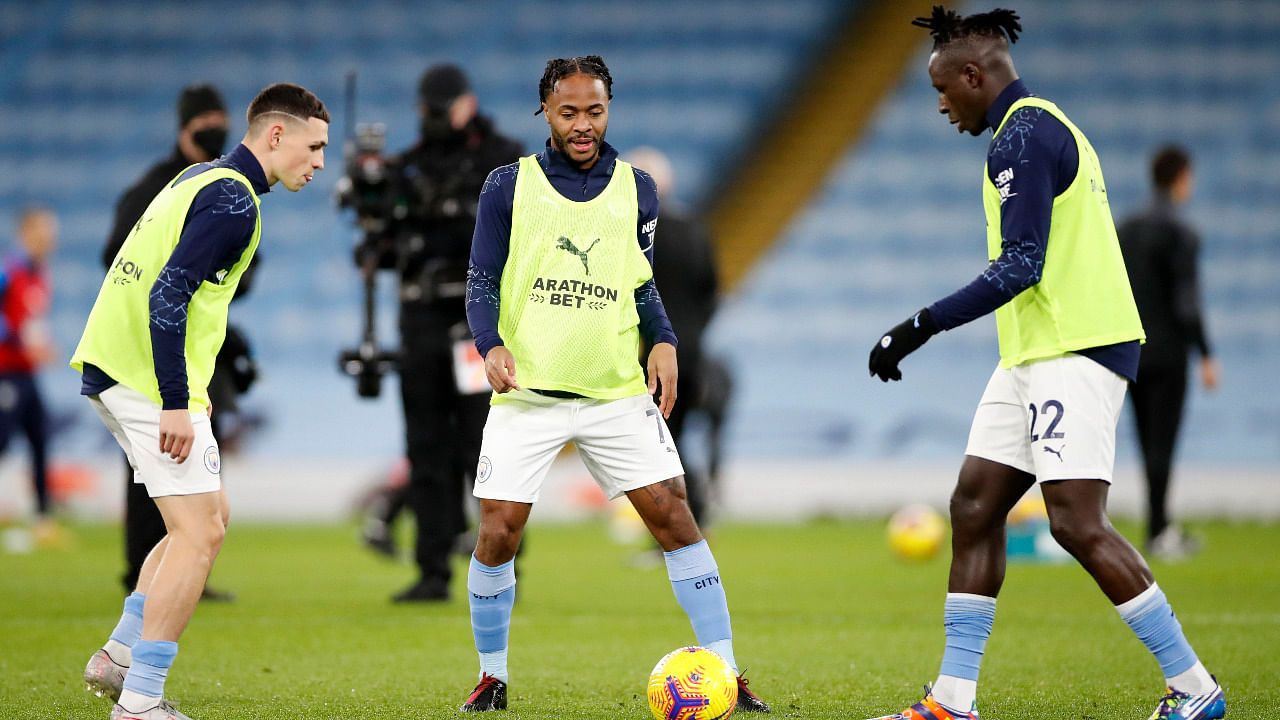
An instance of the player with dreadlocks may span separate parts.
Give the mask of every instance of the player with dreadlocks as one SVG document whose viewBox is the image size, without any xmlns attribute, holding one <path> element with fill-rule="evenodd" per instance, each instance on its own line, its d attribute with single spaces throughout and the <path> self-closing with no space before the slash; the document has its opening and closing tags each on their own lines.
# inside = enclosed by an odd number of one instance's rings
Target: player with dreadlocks
<svg viewBox="0 0 1280 720">
<path fill-rule="evenodd" d="M 480 661 L 480 682 L 460 709 L 466 712 L 506 709 L 508 637 L 516 583 L 513 560 L 532 507 L 554 457 L 571 440 L 598 483 L 610 497 L 627 496 L 663 550 L 673 594 L 690 619 L 698 644 L 719 653 L 736 671 L 728 606 L 716 562 L 690 511 L 679 454 L 664 421 L 674 404 L 678 377 L 674 334 L 651 276 L 659 200 L 652 177 L 623 161 L 605 141 L 613 79 L 600 56 L 549 60 L 537 90 L 551 135 L 543 151 L 492 171 L 481 191 L 467 284 L 467 317 L 494 394 L 484 430 L 474 492 L 482 505 L 477 545 L 469 566 L 468 585 L 473 634 Z M 768 713 L 769 707 L 750 691 L 739 673 L 737 710 Z M 648 383 L 639 362 L 642 338 L 648 346 Z"/>
<path fill-rule="evenodd" d="M 1143 333 L 1117 241 L 1098 158 L 1086 137 L 1054 104 L 1032 95 L 1016 73 L 1009 49 L 1022 30 L 1017 14 L 1006 9 L 966 16 L 935 6 L 932 16 L 912 23 L 930 30 L 934 43 L 927 71 L 939 97 L 938 108 L 960 130 L 976 136 L 993 127 L 983 189 L 989 265 L 967 286 L 921 310 L 880 337 L 869 355 L 869 371 L 883 381 L 902 379 L 899 362 L 935 334 L 995 312 L 1001 357 L 976 411 L 950 509 L 954 550 L 944 608 L 945 647 L 938 679 L 920 703 L 881 720 L 976 720 L 976 682 L 1005 572 L 1007 513 L 1032 486 L 1039 482 L 1054 538 L 1085 568 L 1162 667 L 1168 689 L 1151 720 L 1207 720 L 1225 715 L 1224 691 L 1197 658 L 1143 557 L 1110 525 L 1105 508 L 1113 468 L 1115 430 L 1128 380 L 1135 377 Z"/>
</svg>

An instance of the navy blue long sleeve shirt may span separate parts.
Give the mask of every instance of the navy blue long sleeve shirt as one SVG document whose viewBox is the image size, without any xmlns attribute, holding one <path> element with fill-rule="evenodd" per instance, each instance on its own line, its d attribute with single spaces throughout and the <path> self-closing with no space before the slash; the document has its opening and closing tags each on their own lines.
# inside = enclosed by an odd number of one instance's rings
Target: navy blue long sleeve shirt
<svg viewBox="0 0 1280 720">
<path fill-rule="evenodd" d="M 483 358 L 493 347 L 504 344 L 498 333 L 500 279 L 508 257 L 516 181 L 519 162 L 498 167 L 490 173 L 481 191 L 475 230 L 473 236 L 467 283 L 466 314 L 479 353 Z M 611 181 L 618 153 L 612 146 L 602 140 L 598 159 L 589 170 L 582 170 L 570 163 L 561 152 L 554 150 L 548 141 L 544 149 L 536 158 L 545 175 L 557 192 L 570 200 L 585 202 L 598 196 Z M 676 338 L 654 281 L 650 279 L 634 292 L 641 336 L 652 345 L 661 342 L 676 344 Z M 632 168 L 636 179 L 638 208 L 637 240 L 651 267 L 658 214 L 657 186 L 648 174 L 638 168 Z"/>
<path fill-rule="evenodd" d="M 1001 133 L 993 138 L 987 154 L 987 172 L 992 181 L 1007 171 L 1011 179 L 1002 186 L 1001 225 L 1002 251 L 973 282 L 929 306 L 930 315 L 940 330 L 948 330 L 989 314 L 1041 280 L 1046 255 L 1054 199 L 1067 190 L 1077 174 L 1079 163 L 1078 149 L 1069 128 L 1042 108 L 1022 107 L 1012 114 Z M 1140 346 L 1137 340 L 1123 343 L 1074 351 L 1131 380 L 1136 377 Z M 998 128 L 1015 101 L 1033 95 L 1019 78 L 1003 90 L 985 116 L 990 129 Z"/>
<path fill-rule="evenodd" d="M 179 241 L 150 290 L 149 303 L 149 326 L 154 366 L 164 410 L 187 408 L 189 399 L 185 353 L 188 304 L 202 282 L 220 283 L 249 246 L 257 221 L 258 211 L 251 193 L 240 181 L 222 178 L 201 189 L 190 206 Z M 213 168 L 230 168 L 245 175 L 259 196 L 270 191 L 262 165 L 248 148 L 242 144 L 229 154 L 212 162 L 193 165 L 179 179 L 187 179 Z M 85 364 L 81 394 L 96 394 L 114 385 L 116 381 L 96 366 Z"/>
</svg>

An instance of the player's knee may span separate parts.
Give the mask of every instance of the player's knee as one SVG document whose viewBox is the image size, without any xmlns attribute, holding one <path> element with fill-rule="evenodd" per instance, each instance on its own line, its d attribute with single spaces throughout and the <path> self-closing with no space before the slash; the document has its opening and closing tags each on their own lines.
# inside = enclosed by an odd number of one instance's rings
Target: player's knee
<svg viewBox="0 0 1280 720">
<path fill-rule="evenodd" d="M 215 557 L 222 545 L 226 534 L 226 527 L 225 516 L 220 514 L 203 525 L 203 531 L 201 539 L 204 545 Z"/>
<path fill-rule="evenodd" d="M 224 540 L 226 529 L 218 515 L 213 515 L 186 523 L 176 528 L 169 529 L 168 540 L 171 546 L 175 543 L 179 543 L 200 562 L 211 564 L 219 552 Z"/>
<path fill-rule="evenodd" d="M 500 564 L 514 556 L 519 544 L 523 529 L 523 522 L 515 518 L 500 515 L 483 518 L 478 530 L 476 557 L 483 562 L 487 559 L 497 561 L 485 564 Z"/>
<path fill-rule="evenodd" d="M 962 536 L 969 533 L 978 532 L 992 523 L 992 513 L 987 503 L 979 498 L 956 491 L 951 497 L 949 508 L 950 518 L 954 533 Z"/>
<path fill-rule="evenodd" d="M 700 531 L 687 504 L 682 502 L 667 508 L 662 512 L 652 513 L 646 518 L 652 534 L 664 551 L 672 551 L 695 544 L 703 540 Z"/>
<path fill-rule="evenodd" d="M 680 475 L 669 480 L 662 484 L 667 490 L 670 496 L 682 502 L 687 504 L 688 500 L 688 494 L 686 480 L 684 475 Z"/>
<path fill-rule="evenodd" d="M 696 544 L 703 539 L 696 525 L 691 522 L 672 528 L 666 536 L 665 541 L 659 540 L 664 550 L 669 552 Z"/>
<path fill-rule="evenodd" d="M 1081 521 L 1060 515 L 1050 517 L 1050 533 L 1057 543 L 1075 557 L 1085 553 L 1106 537 L 1106 530 L 1097 523 Z"/>
</svg>

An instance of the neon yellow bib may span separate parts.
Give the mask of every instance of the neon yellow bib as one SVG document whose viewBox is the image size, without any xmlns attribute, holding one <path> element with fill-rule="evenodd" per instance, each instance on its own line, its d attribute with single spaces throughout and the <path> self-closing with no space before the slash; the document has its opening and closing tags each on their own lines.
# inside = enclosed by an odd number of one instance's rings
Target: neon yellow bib
<svg viewBox="0 0 1280 720">
<path fill-rule="evenodd" d="M 1075 140 L 1079 155 L 1078 172 L 1072 183 L 1053 203 L 1046 255 L 1041 280 L 995 311 L 1002 367 L 1006 368 L 1087 348 L 1145 339 L 1120 250 L 1098 158 L 1087 138 L 1053 103 L 1032 96 L 1015 101 L 993 135 L 998 136 L 1011 115 L 1022 106 L 1038 107 L 1050 113 L 1069 129 Z M 1002 252 L 1000 193 L 984 167 L 984 208 L 986 212 L 988 257 L 994 261 Z"/>
<path fill-rule="evenodd" d="M 259 200 L 246 176 L 228 168 L 214 168 L 162 190 L 153 200 L 126 239 L 103 282 L 71 364 L 79 372 L 89 362 L 120 383 L 142 393 L 158 404 L 162 402 L 155 373 L 150 334 L 149 294 L 157 278 L 178 243 L 190 207 L 200 189 L 220 179 L 232 179 L 245 184 L 259 208 Z M 209 403 L 207 388 L 225 334 L 229 303 L 258 246 L 261 230 L 260 214 L 248 247 L 220 283 L 204 281 L 194 293 L 188 306 L 185 351 L 190 410 L 203 410 Z"/>
<path fill-rule="evenodd" d="M 499 335 L 515 358 L 517 378 L 523 388 L 564 391 L 598 399 L 617 399 L 645 393 L 646 387 L 639 361 L 640 341 L 634 291 L 652 277 L 652 269 L 637 243 L 638 206 L 636 185 L 631 165 L 617 160 L 610 182 L 601 194 L 588 202 L 574 202 L 560 195 L 549 182 L 534 156 L 521 158 L 514 199 L 509 252 L 500 283 Z M 495 394 L 494 403 L 503 402 L 503 396 Z"/>
</svg>

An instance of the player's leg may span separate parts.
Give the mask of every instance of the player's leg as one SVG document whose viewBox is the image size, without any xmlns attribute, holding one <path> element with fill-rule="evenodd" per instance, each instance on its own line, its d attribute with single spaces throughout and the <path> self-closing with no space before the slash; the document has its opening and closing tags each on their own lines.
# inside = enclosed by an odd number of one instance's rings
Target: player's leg
<svg viewBox="0 0 1280 720">
<path fill-rule="evenodd" d="M 1168 601 L 1141 555 L 1110 523 L 1105 511 L 1108 483 L 1098 480 L 1064 480 L 1044 483 L 1042 488 L 1054 537 L 1088 571 L 1128 625 L 1158 661 L 1170 690 L 1160 705 L 1170 714 L 1157 717 L 1182 718 L 1221 718 L 1226 709 L 1222 689 L 1205 668 L 1188 642 Z"/>
<path fill-rule="evenodd" d="M 663 551 L 670 582 L 677 600 L 688 616 L 699 645 L 717 652 L 732 666 L 737 674 L 738 668 L 733 650 L 731 621 L 726 596 L 716 562 L 709 546 L 699 531 L 687 502 L 683 475 L 668 479 L 626 492 L 627 497 Z"/>
<path fill-rule="evenodd" d="M 1008 513 L 1034 482 L 1034 477 L 1021 469 L 971 454 L 965 458 L 950 503 L 953 554 L 944 606 L 945 647 L 937 678 L 932 688 L 932 699 L 960 719 L 973 711 L 982 659 L 994 623 L 996 600 L 1004 581 L 1006 564 L 1006 520 Z"/>
<path fill-rule="evenodd" d="M 996 368 L 975 413 L 961 470 L 950 501 L 953 553 L 944 608 L 945 649 L 931 696 L 922 701 L 939 703 L 959 719 L 974 710 L 982 657 L 994 623 L 996 600 L 1005 578 L 1007 513 L 1035 482 L 1027 441 L 1030 422 L 1015 379 L 1009 370 Z"/>
<path fill-rule="evenodd" d="M 1181 719 L 1219 718 L 1226 709 L 1221 689 L 1193 652 L 1169 604 L 1141 555 L 1111 524 L 1105 510 L 1114 461 L 1115 431 L 1127 384 L 1121 377 L 1092 361 L 1077 355 L 1032 365 L 1030 392 L 1035 396 L 1060 398 L 1056 403 L 1040 402 L 1040 408 L 1052 407 L 1044 418 L 1053 420 L 1034 437 L 1032 446 L 1051 445 L 1062 452 L 1034 456 L 1053 536 L 1088 571 L 1128 625 L 1155 656 L 1171 689 L 1156 716 Z"/>
<path fill-rule="evenodd" d="M 674 594 L 691 622 L 698 644 L 721 654 L 739 676 L 738 711 L 767 712 L 769 707 L 751 692 L 739 673 L 733 647 L 731 622 L 725 593 L 716 561 L 697 525 L 688 504 L 682 464 L 669 429 L 649 394 L 607 402 L 593 402 L 582 408 L 574 441 L 586 466 L 610 498 L 625 494 L 662 550 Z"/>
<path fill-rule="evenodd" d="M 153 577 L 167 546 L 167 537 L 164 533 L 163 519 L 142 483 L 132 484 L 132 468 L 126 454 L 126 466 L 130 469 L 128 474 L 130 500 L 136 492 L 149 508 L 147 514 L 153 513 L 160 523 L 159 540 L 146 553 L 140 553 L 132 547 L 144 536 L 126 531 L 131 568 L 125 576 L 131 581 L 121 617 L 106 643 L 91 659 L 85 671 L 85 677 L 88 688 L 100 697 L 109 695 L 114 700 L 119 698 L 127 671 L 132 662 L 132 649 L 141 636 L 145 600 Z M 126 525 L 128 526 L 132 511 L 127 509 Z"/>
<path fill-rule="evenodd" d="M 1050 480 L 1041 486 L 1053 536 L 1093 577 L 1106 596 L 1116 605 L 1135 597 L 1152 584 L 1153 576 L 1146 562 L 1131 544 L 1111 524 L 1104 509 L 1110 485 L 1104 480 Z"/>
<path fill-rule="evenodd" d="M 177 653 L 179 640 L 193 613 L 225 535 L 225 494 L 220 490 L 215 492 L 155 497 L 168 530 L 161 557 L 150 579 L 144 610 L 142 636 L 133 647 L 131 663 L 118 704 L 131 711 L 159 706 L 164 696 L 164 684 Z"/>
<path fill-rule="evenodd" d="M 1006 520 L 1011 509 L 1034 483 L 1034 476 L 1014 467 L 980 457 L 970 455 L 965 457 L 949 506 L 952 534 L 953 556 L 949 572 L 948 591 L 995 598 L 1001 589 L 1004 578 L 1007 552 L 1006 541 Z"/>
<path fill-rule="evenodd" d="M 719 569 L 708 543 L 702 536 L 688 504 L 683 476 L 675 477 L 626 492 L 628 498 L 661 548 L 672 588 L 678 602 L 688 617 L 698 643 L 722 656 L 733 670 L 738 679 L 737 710 L 745 712 L 769 712 L 769 706 L 747 687 L 748 682 L 739 669 L 734 651 L 731 619 Z"/>
<path fill-rule="evenodd" d="M 509 630 L 516 589 L 515 556 L 533 503 L 538 499 L 541 484 L 557 453 L 567 443 L 572 413 L 567 401 L 544 397 L 530 391 L 514 391 L 491 408 L 484 428 L 473 493 L 480 501 L 480 521 L 477 533 L 477 545 L 470 562 L 467 585 L 473 635 L 480 663 L 480 681 L 459 710 L 466 712 L 498 710 L 507 707 L 506 689 L 509 678 L 507 663 Z"/>
<path fill-rule="evenodd" d="M 473 636 L 480 663 L 480 681 L 459 710 L 473 712 L 505 709 L 507 702 L 509 627 L 514 604 L 516 580 L 514 558 L 533 503 L 480 499 L 481 515 L 476 548 L 470 562 L 467 583 Z"/>
<path fill-rule="evenodd" d="M 1005 524 L 1008 512 L 1035 482 L 1027 439 L 1029 435 L 1029 416 L 1011 371 L 997 367 L 990 379 L 972 421 L 964 460 L 950 502 L 953 553 L 944 608 L 945 647 L 937 679 L 924 699 L 899 713 L 878 719 L 935 717 L 940 720 L 976 718 L 974 708 L 981 661 L 994 623 L 996 600 L 1004 579 L 1006 554 Z"/>
<path fill-rule="evenodd" d="M 107 642 L 90 657 L 83 674 L 87 689 L 100 697 L 110 697 L 113 701 L 119 699 L 127 672 L 132 662 L 132 648 L 141 637 L 145 600 L 145 589 L 138 590 L 135 583 L 128 586 L 131 591 L 126 598 L 120 619 L 109 635 Z M 104 404 L 99 396 L 90 396 L 90 403 L 123 450 L 127 463 L 133 473 L 132 447 L 130 439 L 110 409 Z M 154 557 L 153 569 L 164 552 L 153 547 L 148 558 Z M 145 561 L 139 561 L 140 566 L 146 565 Z M 163 533 L 159 543 L 163 544 Z"/>
<path fill-rule="evenodd" d="M 136 391 L 117 385 L 90 399 L 101 418 L 126 452 L 165 520 L 168 533 L 141 570 L 139 583 L 144 595 L 142 631 L 131 652 L 132 658 L 114 714 L 133 712 L 173 715 L 163 697 L 164 679 L 177 651 L 177 640 L 190 618 L 226 531 L 227 501 L 221 487 L 219 451 L 206 412 L 191 412 L 192 428 L 195 434 L 191 455 L 181 464 L 159 450 L 159 406 Z"/>
</svg>

